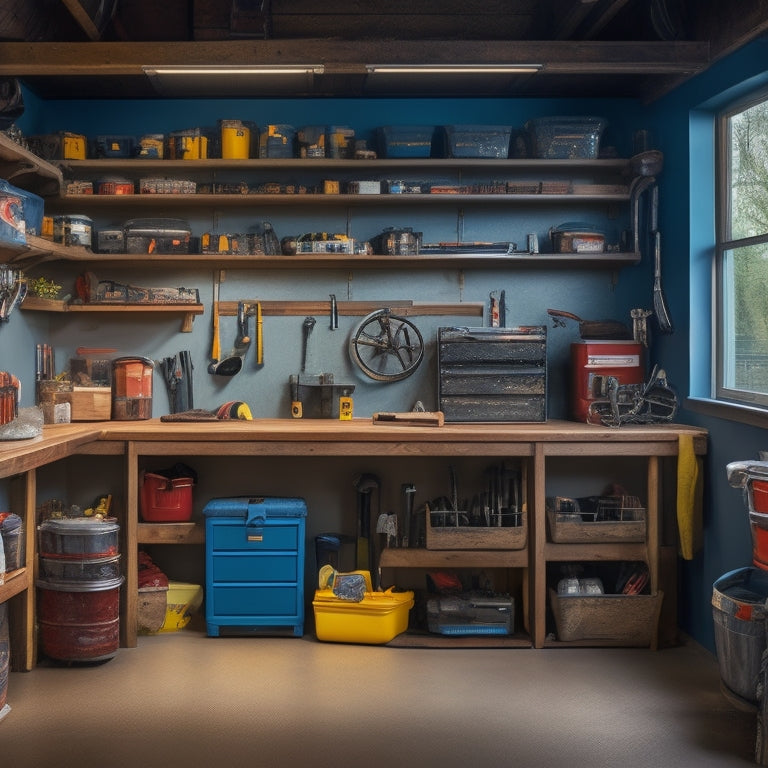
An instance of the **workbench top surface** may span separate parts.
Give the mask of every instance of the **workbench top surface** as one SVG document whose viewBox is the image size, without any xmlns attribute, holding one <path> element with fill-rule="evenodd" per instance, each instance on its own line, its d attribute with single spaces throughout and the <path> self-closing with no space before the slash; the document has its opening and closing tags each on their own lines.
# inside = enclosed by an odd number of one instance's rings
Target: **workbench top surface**
<svg viewBox="0 0 768 768">
<path fill-rule="evenodd" d="M 468 441 L 475 442 L 497 441 L 506 442 L 590 441 L 614 442 L 631 441 L 676 441 L 679 434 L 704 435 L 706 430 L 679 424 L 645 425 L 629 425 L 613 428 L 561 420 L 552 420 L 540 423 L 447 423 L 442 426 L 407 425 L 390 422 L 373 423 L 371 419 L 356 418 L 348 421 L 332 419 L 277 419 L 225 420 L 198 422 L 163 422 L 158 420 L 110 422 L 99 425 L 102 439 L 137 441 L 147 440 L 260 441 L 347 441 L 384 442 L 408 440 L 419 442 Z"/>
<path fill-rule="evenodd" d="M 611 443 L 677 443 L 680 434 L 694 437 L 697 454 L 706 452 L 706 430 L 682 424 L 630 425 L 614 428 L 561 420 L 552 420 L 540 423 L 447 423 L 442 426 L 403 425 L 390 422 L 374 422 L 369 418 L 357 418 L 347 421 L 328 419 L 277 419 L 225 420 L 194 422 L 165 422 L 155 418 L 150 420 L 95 422 L 46 425 L 41 436 L 24 440 L 0 441 L 0 477 L 9 475 L 49 463 L 105 441 L 131 442 L 204 443 L 215 449 L 215 444 L 279 443 L 326 444 L 404 444 L 419 446 L 458 444 L 496 446 L 517 444 L 554 443 L 600 444 Z"/>
</svg>

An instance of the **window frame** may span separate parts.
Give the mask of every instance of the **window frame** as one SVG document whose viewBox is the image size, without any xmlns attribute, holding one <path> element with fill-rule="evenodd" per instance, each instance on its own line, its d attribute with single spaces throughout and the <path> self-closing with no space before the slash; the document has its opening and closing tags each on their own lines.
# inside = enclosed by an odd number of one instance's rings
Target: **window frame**
<svg viewBox="0 0 768 768">
<path fill-rule="evenodd" d="M 727 268 L 727 261 L 736 249 L 768 243 L 768 232 L 757 236 L 731 239 L 731 139 L 730 120 L 736 115 L 762 103 L 768 103 L 768 87 L 762 87 L 729 104 L 716 113 L 715 120 L 715 233 L 713 275 L 713 344 L 712 397 L 719 402 L 755 408 L 768 413 L 768 393 L 761 393 L 729 387 L 725 384 L 730 351 L 726 342 L 727 315 L 731 308 L 727 299 L 734 291 L 726 292 L 726 282 L 730 280 L 732 274 Z"/>
</svg>

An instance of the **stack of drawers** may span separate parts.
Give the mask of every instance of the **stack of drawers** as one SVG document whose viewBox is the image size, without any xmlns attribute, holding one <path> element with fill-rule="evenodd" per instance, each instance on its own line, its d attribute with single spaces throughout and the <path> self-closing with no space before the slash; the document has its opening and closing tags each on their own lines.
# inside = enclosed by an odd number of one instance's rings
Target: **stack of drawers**
<svg viewBox="0 0 768 768">
<path fill-rule="evenodd" d="M 306 504 L 302 499 L 252 496 L 213 499 L 205 506 L 203 513 L 206 519 L 206 622 L 208 636 L 219 636 L 222 628 L 250 632 L 259 629 L 292 627 L 294 636 L 303 636 L 304 610 L 304 580 Z"/>
<path fill-rule="evenodd" d="M 442 327 L 438 329 L 439 409 L 444 412 L 446 421 L 463 422 L 487 421 L 502 422 L 546 422 L 547 371 L 546 364 L 546 326 L 522 326 L 506 328 L 476 327 Z"/>
</svg>

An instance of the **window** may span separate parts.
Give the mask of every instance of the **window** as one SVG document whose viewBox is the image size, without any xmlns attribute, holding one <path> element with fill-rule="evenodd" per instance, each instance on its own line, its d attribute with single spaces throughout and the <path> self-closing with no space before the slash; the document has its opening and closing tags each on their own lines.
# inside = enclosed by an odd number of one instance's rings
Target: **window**
<svg viewBox="0 0 768 768">
<path fill-rule="evenodd" d="M 718 120 L 718 139 L 716 199 L 717 211 L 716 244 L 716 377 L 716 399 L 768 408 L 768 91 L 759 96 L 721 113 Z"/>
</svg>

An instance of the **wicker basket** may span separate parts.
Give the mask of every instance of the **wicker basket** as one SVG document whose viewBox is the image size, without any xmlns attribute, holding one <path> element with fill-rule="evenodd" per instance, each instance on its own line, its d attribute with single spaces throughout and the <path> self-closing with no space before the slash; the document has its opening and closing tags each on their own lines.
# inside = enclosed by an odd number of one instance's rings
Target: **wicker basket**
<svg viewBox="0 0 768 768">
<path fill-rule="evenodd" d="M 550 602 L 555 619 L 558 639 L 562 641 L 598 641 L 615 645 L 637 647 L 656 646 L 658 623 L 664 592 L 647 595 L 559 596 L 555 590 L 550 589 Z"/>
<path fill-rule="evenodd" d="M 591 521 L 577 511 L 581 508 L 577 500 L 558 497 L 547 501 L 547 516 L 550 540 L 555 543 L 623 543 L 644 542 L 646 538 L 646 510 L 635 497 L 623 496 L 621 497 L 603 497 L 596 502 Z"/>
</svg>

